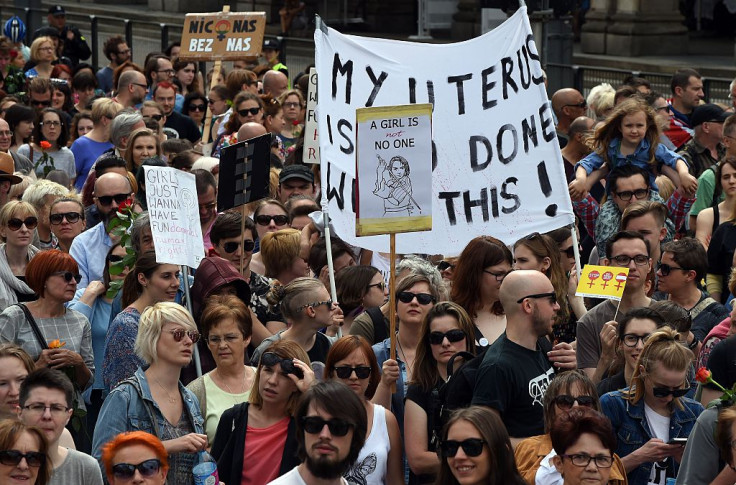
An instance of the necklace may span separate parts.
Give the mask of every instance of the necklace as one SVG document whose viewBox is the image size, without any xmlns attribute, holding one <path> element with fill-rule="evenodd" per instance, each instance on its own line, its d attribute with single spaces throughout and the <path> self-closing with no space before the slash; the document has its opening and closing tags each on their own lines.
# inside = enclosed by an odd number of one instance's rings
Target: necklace
<svg viewBox="0 0 736 485">
<path fill-rule="evenodd" d="M 218 379 L 220 380 L 231 396 L 235 396 L 237 394 L 232 391 L 232 390 L 223 377 L 218 374 Z M 239 394 L 243 394 L 247 391 L 246 387 L 246 383 L 247 371 L 246 372 L 244 368 L 243 385 L 243 391 Z M 239 404 L 239 402 L 236 398 L 234 403 Z"/>
<path fill-rule="evenodd" d="M 171 395 L 166 388 L 162 385 L 158 379 L 154 377 L 154 379 L 156 382 L 161 388 L 167 394 L 169 403 L 174 404 L 178 401 L 176 397 L 172 397 Z"/>
<path fill-rule="evenodd" d="M 403 356 L 403 359 L 405 363 L 406 367 L 407 379 L 411 381 L 411 376 L 413 368 L 413 362 L 414 361 L 410 362 L 406 355 L 405 351 L 404 351 L 400 341 L 400 339 L 397 333 L 397 337 L 396 340 L 398 344 L 398 348 Z"/>
</svg>

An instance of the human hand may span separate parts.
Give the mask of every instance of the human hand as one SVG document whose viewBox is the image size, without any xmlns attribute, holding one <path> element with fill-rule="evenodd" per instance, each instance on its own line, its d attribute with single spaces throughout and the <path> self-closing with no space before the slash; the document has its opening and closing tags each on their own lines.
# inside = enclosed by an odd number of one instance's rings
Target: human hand
<svg viewBox="0 0 736 485">
<path fill-rule="evenodd" d="M 680 174 L 681 183 L 680 188 L 684 195 L 690 197 L 694 196 L 697 190 L 698 184 L 697 179 L 688 173 L 683 173 L 685 174 Z"/>
<path fill-rule="evenodd" d="M 600 333 L 601 349 L 601 358 L 605 358 L 611 360 L 615 357 L 617 342 L 618 339 L 617 334 L 617 329 L 618 323 L 615 321 L 610 321 L 605 323 Z"/>
<path fill-rule="evenodd" d="M 639 456 L 648 459 L 645 461 L 662 461 L 671 456 L 675 456 L 677 453 L 681 457 L 684 447 L 679 444 L 670 445 L 661 440 L 656 438 L 652 438 L 636 451 Z"/>
<path fill-rule="evenodd" d="M 298 359 L 294 358 L 293 362 L 296 367 L 301 370 L 303 374 L 303 378 L 300 378 L 296 375 L 292 373 L 287 374 L 290 379 L 295 383 L 298 390 L 303 393 L 311 386 L 315 379 L 314 373 L 310 365 Z"/>
<path fill-rule="evenodd" d="M 55 349 L 44 349 L 39 356 L 38 360 L 35 362 L 36 368 L 42 368 L 51 367 L 51 363 L 50 359 L 51 355 L 51 352 L 55 351 Z"/>
<path fill-rule="evenodd" d="M 164 442 L 167 452 L 170 454 L 183 452 L 188 453 L 195 453 L 204 450 L 207 446 L 207 438 L 206 434 L 190 433 L 178 438 Z"/>
<path fill-rule="evenodd" d="M 80 354 L 68 349 L 58 348 L 60 349 L 50 349 L 49 357 L 50 367 L 57 369 L 68 367 L 77 367 L 85 364 Z"/>
<path fill-rule="evenodd" d="M 380 384 L 387 386 L 391 386 L 397 382 L 399 377 L 400 369 L 397 361 L 392 359 L 387 359 L 382 366 L 382 372 Z"/>
<path fill-rule="evenodd" d="M 553 346 L 552 350 L 547 353 L 548 360 L 552 363 L 555 368 L 563 370 L 573 370 L 577 368 L 576 352 L 572 345 L 568 343 L 562 342 Z"/>
<path fill-rule="evenodd" d="M 585 182 L 581 180 L 576 179 L 568 184 L 570 196 L 573 201 L 579 201 L 583 199 L 587 194 L 587 190 L 585 186 Z"/>
<path fill-rule="evenodd" d="M 574 297 L 576 292 L 579 281 L 579 278 L 577 272 L 577 268 L 573 267 L 570 272 L 568 279 L 568 297 L 570 298 Z"/>
</svg>

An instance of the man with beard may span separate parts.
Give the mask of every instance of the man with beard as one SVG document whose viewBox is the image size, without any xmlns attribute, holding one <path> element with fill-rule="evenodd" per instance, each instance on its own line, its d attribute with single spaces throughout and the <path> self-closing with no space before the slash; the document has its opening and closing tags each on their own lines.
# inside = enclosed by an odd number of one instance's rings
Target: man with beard
<svg viewBox="0 0 736 485">
<path fill-rule="evenodd" d="M 365 441 L 367 426 L 367 416 L 365 408 L 356 394 L 340 381 L 325 381 L 314 385 L 304 393 L 295 414 L 298 454 L 303 463 L 270 483 L 272 485 L 348 485 L 343 476 L 355 462 Z"/>
<path fill-rule="evenodd" d="M 552 325 L 560 308 L 553 285 L 543 273 L 531 270 L 520 270 L 509 273 L 504 279 L 499 290 L 499 297 L 506 314 L 507 323 L 505 332 L 488 348 L 478 371 L 473 395 L 472 404 L 486 406 L 499 415 L 507 428 L 513 447 L 523 438 L 544 434 L 543 399 L 547 386 L 554 376 L 554 367 L 549 359 L 554 354 L 546 352 L 552 345 L 542 337 L 552 333 Z"/>
<path fill-rule="evenodd" d="M 133 108 L 138 104 L 142 103 L 148 91 L 145 76 L 141 73 L 134 70 L 122 72 L 119 78 L 117 88 L 115 100 L 126 108 Z"/>
<path fill-rule="evenodd" d="M 102 280 L 103 276 L 105 260 L 108 252 L 115 242 L 109 235 L 106 227 L 108 223 L 114 216 L 120 205 L 129 200 L 133 191 L 128 178 L 118 173 L 109 172 L 102 175 L 96 180 L 94 188 L 94 202 L 101 217 L 101 222 L 92 228 L 82 233 L 75 238 L 70 249 L 70 254 L 77 262 L 79 266 L 79 272 L 82 278 L 79 284 L 80 289 L 86 287 L 90 281 Z"/>
<path fill-rule="evenodd" d="M 113 78 L 114 70 L 122 64 L 131 59 L 131 50 L 124 39 L 119 35 L 108 38 L 103 45 L 103 54 L 110 60 L 110 64 L 98 70 L 96 74 L 100 89 L 107 94 L 113 90 Z M 145 85 L 145 77 L 143 82 Z"/>
</svg>

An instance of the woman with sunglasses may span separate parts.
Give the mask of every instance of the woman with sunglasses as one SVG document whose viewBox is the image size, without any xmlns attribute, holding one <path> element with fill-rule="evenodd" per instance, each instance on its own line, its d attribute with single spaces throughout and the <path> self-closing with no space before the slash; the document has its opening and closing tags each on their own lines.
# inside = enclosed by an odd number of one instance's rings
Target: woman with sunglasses
<svg viewBox="0 0 736 485">
<path fill-rule="evenodd" d="M 527 485 L 519 473 L 514 462 L 514 455 L 506 428 L 498 415 L 486 407 L 473 406 L 456 411 L 442 430 L 439 455 L 440 463 L 438 478 L 435 483 L 439 485 Z"/>
<path fill-rule="evenodd" d="M 170 483 L 183 484 L 192 483 L 192 469 L 197 460 L 197 453 L 207 448 L 207 438 L 203 429 L 203 421 L 197 399 L 179 380 L 181 369 L 191 362 L 194 346 L 200 337 L 193 319 L 185 308 L 173 302 L 159 302 L 145 309 L 141 316 L 135 343 L 135 352 L 145 364 L 137 369 L 133 376 L 125 380 L 112 390 L 103 403 L 94 432 L 92 455 L 100 461 L 103 446 L 120 433 L 132 431 L 143 431 L 152 434 L 160 439 L 169 457 L 168 479 Z"/>
<path fill-rule="evenodd" d="M 380 371 L 374 354 L 369 343 L 363 337 L 351 335 L 338 339 L 331 348 L 325 363 L 324 380 L 331 379 L 341 381 L 357 394 L 365 406 L 368 418 L 365 443 L 356 461 L 344 475 L 348 481 L 368 485 L 376 485 L 404 483 L 404 471 L 400 428 L 394 415 L 383 407 L 370 401 L 380 381 Z"/>
<path fill-rule="evenodd" d="M 448 377 L 448 362 L 459 351 L 475 354 L 474 327 L 467 313 L 457 304 L 450 302 L 440 302 L 430 309 L 423 321 L 420 332 L 420 343 L 416 351 L 412 380 L 407 391 L 405 406 L 405 429 L 411 429 L 412 433 L 406 436 L 405 443 L 407 459 L 410 468 L 409 485 L 433 483 L 440 464 L 436 451 L 436 440 L 442 424 L 436 421 L 438 409 L 441 404 L 436 397 L 438 390 Z"/>
<path fill-rule="evenodd" d="M 68 253 L 73 241 L 85 228 L 85 213 L 81 202 L 76 197 L 60 197 L 53 202 L 50 208 L 49 217 L 49 222 L 51 227 L 51 231 L 57 241 L 58 249 Z"/>
<path fill-rule="evenodd" d="M 691 351 L 678 342 L 677 333 L 674 329 L 662 328 L 649 336 L 639 356 L 629 388 L 604 395 L 601 399 L 601 410 L 610 419 L 615 433 L 619 436 L 616 452 L 621 458 L 628 475 L 629 484 L 645 484 L 652 480 L 659 484 L 661 476 L 676 477 L 685 443 L 668 444 L 677 438 L 687 438 L 703 408 L 700 403 L 684 396 L 690 390 L 686 377 L 688 368 L 693 358 Z"/>
<path fill-rule="evenodd" d="M 490 236 L 479 236 L 470 241 L 458 258 L 454 273 L 450 300 L 461 305 L 472 319 L 476 328 L 476 345 L 481 348 L 489 346 L 506 330 L 506 318 L 498 296 L 501 283 L 507 274 L 512 270 L 513 256 L 506 246 L 500 241 Z"/>
<path fill-rule="evenodd" d="M 129 172 L 136 174 L 144 159 L 155 156 L 160 157 L 161 153 L 161 147 L 158 138 L 155 133 L 147 128 L 141 128 L 134 131 L 130 136 L 125 154 L 126 166 Z"/>
<path fill-rule="evenodd" d="M 0 421 L 0 483 L 7 484 L 22 484 L 45 485 L 49 482 L 51 474 L 50 462 L 47 457 L 48 447 L 47 440 L 42 430 L 34 426 L 27 426 L 17 419 Z"/>
<path fill-rule="evenodd" d="M 52 169 L 62 170 L 68 174 L 72 182 L 76 177 L 76 172 L 74 156 L 70 149 L 66 147 L 68 139 L 68 128 L 65 119 L 58 110 L 51 108 L 44 108 L 40 114 L 40 122 L 35 126 L 33 134 L 33 142 L 22 145 L 18 148 L 18 153 L 30 159 L 34 164 L 37 177 L 42 179 Z M 51 146 L 42 147 L 44 141 Z M 42 157 L 45 161 L 41 162 Z"/>
<path fill-rule="evenodd" d="M 252 391 L 247 402 L 239 404 L 224 412 L 218 425 L 211 453 L 218 462 L 219 480 L 228 484 L 244 482 L 259 485 L 264 485 L 296 467 L 300 462 L 297 456 L 296 424 L 293 416 L 302 393 L 306 391 L 315 379 L 309 359 L 303 348 L 293 341 L 282 340 L 273 343 L 261 357 L 256 370 Z"/>
<path fill-rule="evenodd" d="M 135 340 L 139 330 L 139 321 L 144 310 L 148 307 L 160 302 L 174 302 L 179 286 L 179 267 L 175 265 L 157 263 L 155 251 L 149 250 L 139 256 L 134 267 L 126 276 L 123 284 L 122 303 L 123 310 L 110 323 L 106 337 L 102 371 L 105 389 L 111 389 L 119 382 L 133 375 L 138 367 L 144 365 L 143 359 L 134 352 Z"/>
<path fill-rule="evenodd" d="M 264 113 L 263 112 L 264 107 L 263 102 L 259 96 L 248 92 L 240 92 L 235 97 L 232 103 L 233 111 L 228 118 L 223 116 L 223 120 L 228 119 L 225 123 L 223 135 L 218 140 L 213 156 L 218 156 L 222 149 L 238 142 L 237 137 L 238 130 L 244 123 L 253 122 L 263 124 Z"/>
<path fill-rule="evenodd" d="M 21 146 L 29 142 L 34 130 L 34 124 L 36 119 L 36 115 L 33 109 L 27 106 L 20 104 L 15 104 L 6 109 L 4 117 L 9 126 L 12 136 L 10 150 L 15 151 Z"/>
<path fill-rule="evenodd" d="M 553 462 L 553 458 L 556 454 L 553 449 L 550 432 L 556 420 L 573 409 L 580 407 L 590 408 L 600 412 L 600 405 L 594 384 L 584 373 L 576 370 L 558 375 L 549 385 L 545 392 L 543 405 L 546 434 L 525 439 L 518 444 L 514 451 L 517 466 L 521 474 L 528 483 L 561 483 L 562 477 Z M 624 468 L 619 458 L 615 454 L 609 485 L 622 485 L 626 484 Z"/>
<path fill-rule="evenodd" d="M 187 94 L 184 99 L 182 112 L 191 118 L 199 128 L 201 133 L 203 130 L 208 101 L 204 94 L 195 91 Z"/>
<path fill-rule="evenodd" d="M 337 298 L 344 316 L 342 331 L 344 335 L 349 334 L 353 322 L 357 316 L 366 311 L 376 312 L 380 319 L 384 319 L 380 309 L 386 299 L 386 285 L 382 275 L 379 270 L 372 266 L 362 265 L 346 266 L 336 273 L 335 282 Z"/>
<path fill-rule="evenodd" d="M 101 460 L 107 478 L 107 482 L 111 485 L 118 485 L 127 484 L 134 480 L 151 485 L 165 485 L 169 467 L 168 454 L 166 448 L 156 436 L 142 431 L 132 431 L 117 435 L 103 447 Z"/>
<path fill-rule="evenodd" d="M 256 230 L 259 242 L 267 233 L 277 231 L 281 229 L 288 228 L 288 211 L 283 203 L 276 199 L 266 199 L 258 203 L 253 214 L 253 219 L 256 225 Z M 265 267 L 259 252 L 254 252 L 251 262 L 251 269 L 259 274 L 265 274 Z"/>
<path fill-rule="evenodd" d="M 4 205 L 0 211 L 0 237 L 4 241 L 0 246 L 0 308 L 4 309 L 19 302 L 31 301 L 35 299 L 34 291 L 27 285 L 25 276 L 28 262 L 40 251 L 31 244 L 34 230 L 38 224 L 37 212 L 30 203 L 13 200 Z"/>
</svg>

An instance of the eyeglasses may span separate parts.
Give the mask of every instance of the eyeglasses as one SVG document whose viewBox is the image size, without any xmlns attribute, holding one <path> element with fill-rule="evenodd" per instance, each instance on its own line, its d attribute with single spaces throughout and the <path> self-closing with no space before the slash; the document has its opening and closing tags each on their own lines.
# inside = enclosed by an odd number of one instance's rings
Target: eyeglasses
<svg viewBox="0 0 736 485">
<path fill-rule="evenodd" d="M 200 338 L 200 333 L 196 331 L 179 329 L 175 330 L 170 330 L 169 333 L 171 333 L 176 343 L 177 342 L 181 342 L 185 336 L 189 337 L 193 344 L 197 343 Z"/>
<path fill-rule="evenodd" d="M 232 241 L 234 242 L 228 242 L 223 244 L 223 249 L 226 253 L 230 254 L 236 251 L 239 246 L 240 246 L 240 242 Z M 246 252 L 252 251 L 255 246 L 255 242 L 251 240 L 246 240 L 243 244 L 243 250 Z"/>
<path fill-rule="evenodd" d="M 268 226 L 273 219 L 275 225 L 280 226 L 284 225 L 288 223 L 288 216 L 284 215 L 259 215 L 255 217 L 255 222 L 259 225 L 264 226 Z"/>
<path fill-rule="evenodd" d="M 142 477 L 151 477 L 158 473 L 161 465 L 160 459 L 149 459 L 136 465 L 125 463 L 120 463 L 112 466 L 113 476 L 119 480 L 129 480 L 133 478 L 137 469 Z"/>
<path fill-rule="evenodd" d="M 51 100 L 31 100 L 30 103 L 35 106 L 50 106 L 51 104 Z"/>
<path fill-rule="evenodd" d="M 672 395 L 673 398 L 678 398 L 686 395 L 690 390 L 690 388 L 677 389 L 673 389 L 666 387 L 653 387 L 652 392 L 655 398 L 664 398 Z"/>
<path fill-rule="evenodd" d="M 258 107 L 253 107 L 255 108 L 250 108 L 238 110 L 239 115 L 244 117 L 248 115 L 249 114 L 254 116 L 258 114 L 260 112 L 260 108 Z"/>
<path fill-rule="evenodd" d="M 283 104 L 283 107 L 288 108 L 296 108 L 301 106 L 301 104 L 297 102 L 287 102 Z"/>
<path fill-rule="evenodd" d="M 53 127 L 59 127 L 63 124 L 59 121 L 44 121 L 40 122 L 41 127 L 42 126 Z"/>
<path fill-rule="evenodd" d="M 146 118 L 151 119 L 157 121 L 155 122 L 159 122 L 163 119 L 163 115 L 159 114 L 155 115 L 150 115 L 143 117 Z"/>
<path fill-rule="evenodd" d="M 623 337 L 623 341 L 624 345 L 628 347 L 633 348 L 637 346 L 639 341 L 641 341 L 643 346 L 646 342 L 651 334 L 642 335 L 630 334 L 625 334 Z"/>
<path fill-rule="evenodd" d="M 586 407 L 592 407 L 594 403 L 594 398 L 586 395 L 574 397 L 569 395 L 557 395 L 553 400 L 554 404 L 562 410 L 571 410 L 576 401 L 579 406 Z"/>
<path fill-rule="evenodd" d="M 148 86 L 146 84 L 140 83 L 131 83 L 131 84 L 142 88 L 146 90 L 146 91 L 148 90 Z"/>
<path fill-rule="evenodd" d="M 341 437 L 346 435 L 352 426 L 352 424 L 344 420 L 335 418 L 328 420 L 326 420 L 318 416 L 305 416 L 301 418 L 301 423 L 305 432 L 312 434 L 317 434 L 321 432 L 326 424 L 327 425 L 330 433 L 335 436 Z"/>
<path fill-rule="evenodd" d="M 613 460 L 612 456 L 601 455 L 591 456 L 587 454 L 572 454 L 568 455 L 559 455 L 564 458 L 569 458 L 573 465 L 580 467 L 587 467 L 591 461 L 594 461 L 596 467 L 601 468 L 609 468 L 612 466 Z"/>
<path fill-rule="evenodd" d="M 297 309 L 297 312 L 299 312 L 303 309 L 309 307 L 313 308 L 317 308 L 320 306 L 324 305 L 329 309 L 331 308 L 333 303 L 332 299 L 327 299 L 329 300 L 314 302 L 303 305 Z"/>
<path fill-rule="evenodd" d="M 65 414 L 70 408 L 61 404 L 53 404 L 48 406 L 42 403 L 35 403 L 22 407 L 31 414 L 40 415 L 42 414 L 48 409 L 51 415 L 55 417 L 60 417 Z"/>
<path fill-rule="evenodd" d="M 498 273 L 487 270 L 484 269 L 483 272 L 490 275 L 494 276 L 496 281 L 501 283 L 504 279 L 511 271 Z"/>
<path fill-rule="evenodd" d="M 587 106 L 587 102 L 584 98 L 584 100 L 578 103 L 574 104 L 569 104 L 563 105 L 563 109 L 565 107 L 569 107 L 586 108 Z"/>
<path fill-rule="evenodd" d="M 385 292 L 386 285 L 384 281 L 381 281 L 381 282 L 374 284 L 370 284 L 366 287 L 369 289 L 375 287 L 379 289 L 383 292 Z"/>
<path fill-rule="evenodd" d="M 0 452 L 0 463 L 6 466 L 18 466 L 23 459 L 25 459 L 28 466 L 35 468 L 42 466 L 46 460 L 46 455 L 39 452 L 33 452 L 23 453 L 17 450 L 4 450 Z"/>
<path fill-rule="evenodd" d="M 45 47 L 41 47 L 37 50 L 46 51 L 53 51 L 54 49 L 55 48 L 51 46 L 47 46 Z"/>
<path fill-rule="evenodd" d="M 649 189 L 639 189 L 632 191 L 628 191 L 614 192 L 616 196 L 617 196 L 623 201 L 627 202 L 631 200 L 633 195 L 637 200 L 642 200 L 646 198 L 649 193 Z"/>
<path fill-rule="evenodd" d="M 671 113 L 671 107 L 668 105 L 666 105 L 666 106 L 654 108 L 655 112 L 660 112 L 664 111 L 669 113 L 670 111 Z"/>
<path fill-rule="evenodd" d="M 224 340 L 228 344 L 233 343 L 237 341 L 242 339 L 243 337 L 242 335 L 232 334 L 228 334 L 223 337 L 217 336 L 211 336 L 206 339 L 206 341 L 209 345 L 218 346 Z"/>
<path fill-rule="evenodd" d="M 407 304 L 412 302 L 416 298 L 418 303 L 421 305 L 428 305 L 431 303 L 435 303 L 436 299 L 433 295 L 425 293 L 416 293 L 405 291 L 398 293 L 397 297 L 400 302 Z"/>
<path fill-rule="evenodd" d="M 429 343 L 432 345 L 440 345 L 443 343 L 445 338 L 451 343 L 459 342 L 466 338 L 465 334 L 462 330 L 458 329 L 454 329 L 447 332 L 432 331 L 429 335 Z"/>
<path fill-rule="evenodd" d="M 643 266 L 649 263 L 649 256 L 641 254 L 632 257 L 627 255 L 618 255 L 611 258 L 611 261 L 615 263 L 618 266 L 622 266 L 624 267 L 629 266 L 630 262 L 633 260 L 637 266 Z"/>
<path fill-rule="evenodd" d="M 64 279 L 66 283 L 70 283 L 73 279 L 78 284 L 81 280 L 81 275 L 79 274 L 75 274 L 69 271 L 60 271 L 53 273 L 49 276 L 62 276 Z"/>
<path fill-rule="evenodd" d="M 440 446 L 442 456 L 447 457 L 455 457 L 461 446 L 466 456 L 471 457 L 478 457 L 483 451 L 483 447 L 486 443 L 484 440 L 476 438 L 470 438 L 462 441 L 450 440 L 443 441 Z"/>
<path fill-rule="evenodd" d="M 13 134 L 12 133 L 11 131 L 0 131 L 0 137 L 9 137 Z M 4 111 L 6 110 L 2 110 L 2 113 L 6 112 Z"/>
<path fill-rule="evenodd" d="M 31 216 L 23 220 L 16 218 L 11 218 L 7 223 L 7 227 L 12 231 L 19 231 L 24 224 L 28 230 L 32 230 L 36 228 L 38 224 L 38 218 Z"/>
<path fill-rule="evenodd" d="M 521 304 L 525 299 L 538 299 L 549 298 L 550 304 L 555 305 L 557 302 L 557 298 L 555 292 L 549 292 L 547 293 L 533 294 L 525 296 L 516 301 Z"/>
<path fill-rule="evenodd" d="M 455 265 L 450 263 L 446 261 L 440 261 L 437 266 L 438 271 L 444 271 L 448 269 L 454 269 Z"/>
<path fill-rule="evenodd" d="M 657 270 L 659 273 L 660 271 L 662 276 L 668 276 L 671 272 L 672 270 L 691 271 L 688 269 L 684 269 L 686 268 L 672 266 L 668 264 L 664 263 L 658 263 L 657 266 Z"/>
<path fill-rule="evenodd" d="M 155 72 L 160 73 L 164 73 L 169 76 L 173 76 L 175 72 L 173 69 L 165 69 L 163 70 L 158 70 Z"/>
<path fill-rule="evenodd" d="M 291 358 L 284 359 L 274 352 L 265 352 L 261 357 L 260 364 L 265 367 L 272 367 L 280 363 L 283 372 L 287 374 L 292 374 L 300 379 L 304 378 L 303 371 L 296 366 Z"/>
<path fill-rule="evenodd" d="M 131 49 L 125 49 L 127 50 L 122 50 L 117 52 L 118 55 L 126 55 L 131 53 Z"/>
<path fill-rule="evenodd" d="M 112 204 L 113 200 L 118 204 L 121 204 L 129 199 L 130 195 L 129 193 L 121 194 L 123 193 L 119 194 L 95 197 L 102 206 L 108 206 Z"/>
<path fill-rule="evenodd" d="M 338 378 L 343 379 L 349 379 L 354 371 L 355 372 L 357 379 L 364 379 L 368 378 L 371 374 L 372 369 L 368 366 L 359 366 L 355 367 L 345 366 L 339 366 L 334 368 L 336 374 Z"/>
<path fill-rule="evenodd" d="M 206 105 L 204 104 L 197 104 L 195 105 L 193 104 L 189 106 L 188 110 L 191 111 L 199 111 L 203 112 L 206 111 Z"/>
<path fill-rule="evenodd" d="M 75 212 L 69 212 L 65 213 L 50 214 L 49 218 L 51 225 L 58 225 L 62 223 L 65 218 L 69 223 L 74 223 L 78 222 L 81 218 L 82 214 Z"/>
</svg>

